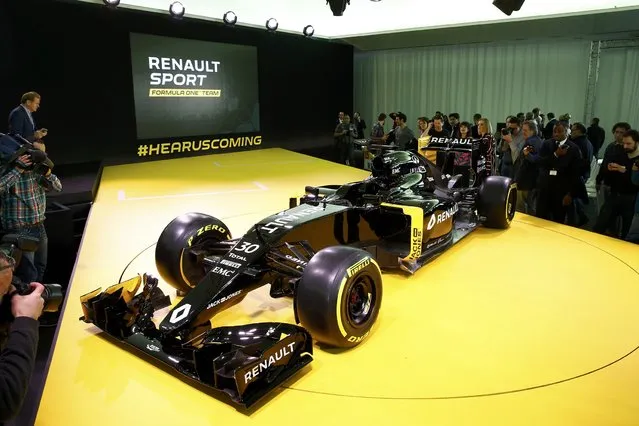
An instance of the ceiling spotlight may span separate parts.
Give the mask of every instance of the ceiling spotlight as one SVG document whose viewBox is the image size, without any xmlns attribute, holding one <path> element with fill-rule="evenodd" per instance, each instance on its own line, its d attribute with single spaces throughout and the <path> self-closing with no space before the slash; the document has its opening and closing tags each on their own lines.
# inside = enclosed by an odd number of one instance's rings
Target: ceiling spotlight
<svg viewBox="0 0 639 426">
<path fill-rule="evenodd" d="M 266 27 L 268 31 L 272 32 L 276 31 L 279 25 L 276 19 L 275 18 L 271 18 L 266 21 Z"/>
<path fill-rule="evenodd" d="M 304 27 L 303 32 L 304 36 L 308 37 L 312 37 L 314 33 L 314 29 L 312 25 L 308 25 Z"/>
<path fill-rule="evenodd" d="M 502 11 L 505 15 L 511 16 L 513 12 L 518 11 L 521 9 L 525 0 L 493 0 L 493 5 Z"/>
<path fill-rule="evenodd" d="M 120 0 L 103 0 L 104 4 L 109 7 L 113 7 L 114 8 L 118 6 L 120 2 Z"/>
<path fill-rule="evenodd" d="M 229 11 L 225 13 L 223 18 L 225 23 L 229 25 L 234 25 L 237 21 L 237 17 L 235 13 L 231 11 Z"/>
<path fill-rule="evenodd" d="M 169 11 L 172 17 L 177 18 L 181 18 L 184 16 L 185 10 L 184 5 L 183 7 L 182 3 L 175 1 L 177 2 L 173 2 L 170 6 Z"/>
<path fill-rule="evenodd" d="M 350 0 L 327 0 L 327 4 L 329 4 L 334 16 L 342 16 L 344 11 L 345 11 L 347 5 L 350 5 Z"/>
</svg>

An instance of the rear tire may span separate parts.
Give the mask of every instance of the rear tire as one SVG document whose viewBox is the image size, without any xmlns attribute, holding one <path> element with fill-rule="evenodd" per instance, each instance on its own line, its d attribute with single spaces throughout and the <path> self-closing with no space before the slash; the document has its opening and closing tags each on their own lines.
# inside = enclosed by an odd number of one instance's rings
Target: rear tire
<svg viewBox="0 0 639 426">
<path fill-rule="evenodd" d="M 514 217 L 516 211 L 517 197 L 517 188 L 512 179 L 501 176 L 488 176 L 482 184 L 480 188 L 477 203 L 478 211 L 479 215 L 485 217 L 483 224 L 488 228 L 505 229 L 509 227 Z"/>
<path fill-rule="evenodd" d="M 231 239 L 231 234 L 226 225 L 217 218 L 201 213 L 188 213 L 175 218 L 164 228 L 157 242 L 155 256 L 157 269 L 161 277 L 170 285 L 186 295 L 207 273 L 204 268 L 192 254 L 188 253 L 188 249 L 224 240 Z"/>
<path fill-rule="evenodd" d="M 319 251 L 310 260 L 296 289 L 295 302 L 297 316 L 302 326 L 308 330 L 315 340 L 326 345 L 343 348 L 350 348 L 358 345 L 367 337 L 378 316 L 381 305 L 383 292 L 381 271 L 378 265 L 368 252 L 353 247 L 343 246 L 333 246 Z"/>
</svg>

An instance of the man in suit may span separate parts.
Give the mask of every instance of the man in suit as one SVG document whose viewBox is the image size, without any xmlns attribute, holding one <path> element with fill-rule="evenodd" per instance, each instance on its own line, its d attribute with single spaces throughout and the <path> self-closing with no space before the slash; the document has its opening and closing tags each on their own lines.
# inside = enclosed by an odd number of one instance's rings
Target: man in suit
<svg viewBox="0 0 639 426">
<path fill-rule="evenodd" d="M 583 170 L 583 162 L 581 150 L 575 143 L 568 139 L 566 124 L 557 121 L 553 129 L 553 138 L 543 142 L 539 155 L 538 195 L 536 212 L 538 217 L 564 224 L 568 211 L 575 198 L 583 196 L 585 189 L 581 177 Z"/>
<path fill-rule="evenodd" d="M 595 117 L 591 122 L 591 126 L 587 130 L 587 137 L 591 142 L 593 146 L 593 153 L 596 158 L 599 158 L 599 151 L 603 145 L 605 141 L 605 130 L 599 126 L 600 119 Z"/>
<path fill-rule="evenodd" d="M 546 125 L 543 129 L 542 133 L 543 139 L 551 139 L 553 135 L 553 131 L 554 127 L 557 122 L 557 120 L 554 113 L 551 112 L 547 114 L 548 122 Z"/>
<path fill-rule="evenodd" d="M 37 130 L 33 116 L 33 113 L 39 109 L 41 100 L 41 96 L 35 92 L 27 92 L 22 96 L 20 105 L 12 110 L 9 116 L 9 125 L 8 134 L 13 135 L 18 135 L 31 142 L 40 141 L 47 133 L 47 129 L 41 129 Z"/>
</svg>

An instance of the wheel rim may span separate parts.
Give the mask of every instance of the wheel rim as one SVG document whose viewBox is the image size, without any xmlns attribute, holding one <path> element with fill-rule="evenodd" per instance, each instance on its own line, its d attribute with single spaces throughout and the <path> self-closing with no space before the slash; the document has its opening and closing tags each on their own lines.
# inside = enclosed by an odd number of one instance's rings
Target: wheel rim
<svg viewBox="0 0 639 426">
<path fill-rule="evenodd" d="M 199 236 L 195 236 L 192 240 L 190 248 L 193 249 L 206 249 L 208 245 L 212 245 L 223 240 L 222 234 L 214 233 L 205 233 Z"/>
<path fill-rule="evenodd" d="M 352 324 L 356 327 L 361 326 L 367 322 L 370 318 L 372 313 L 375 299 L 375 291 L 370 277 L 366 276 L 360 276 L 354 283 L 349 290 L 347 302 L 347 313 L 349 321 Z"/>
<path fill-rule="evenodd" d="M 515 190 L 511 187 L 508 192 L 506 203 L 507 204 L 506 209 L 506 217 L 508 222 L 510 223 L 514 217 L 516 210 L 516 200 L 517 199 L 513 200 L 513 194 Z"/>
<path fill-rule="evenodd" d="M 191 255 L 186 252 L 189 250 L 205 249 L 209 246 L 221 241 L 220 234 L 209 233 L 205 233 L 201 235 L 194 237 L 191 243 L 190 247 L 186 248 L 182 254 L 181 261 L 181 268 L 184 280 L 190 285 L 191 289 L 205 276 L 207 271 L 203 264 L 201 264 Z"/>
</svg>

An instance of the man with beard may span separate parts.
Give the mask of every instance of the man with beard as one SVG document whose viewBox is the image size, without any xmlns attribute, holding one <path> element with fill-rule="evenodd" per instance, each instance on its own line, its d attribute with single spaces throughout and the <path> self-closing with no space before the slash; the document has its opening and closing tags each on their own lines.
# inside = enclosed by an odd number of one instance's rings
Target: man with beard
<svg viewBox="0 0 639 426">
<path fill-rule="evenodd" d="M 395 143 L 399 148 L 401 150 L 416 149 L 417 147 L 412 143 L 415 138 L 413 131 L 407 125 L 407 118 L 405 114 L 401 112 L 397 114 L 396 122 L 397 120 L 397 127 L 395 131 Z"/>
<path fill-rule="evenodd" d="M 626 176 L 619 172 L 617 165 L 622 164 L 627 156 L 624 146 L 624 136 L 631 128 L 630 124 L 625 122 L 619 122 L 614 125 L 612 131 L 614 138 L 614 142 L 610 143 L 605 149 L 603 156 L 603 160 L 596 178 L 596 187 L 598 194 L 602 195 L 603 201 L 597 222 L 593 228 L 594 232 L 603 234 L 609 232 L 619 238 L 619 230 L 616 224 L 621 211 L 620 204 L 627 204 L 629 200 L 624 200 L 624 195 L 628 188 L 628 181 Z M 629 218 L 622 216 L 622 227 L 628 229 L 630 224 L 625 222 Z"/>
<path fill-rule="evenodd" d="M 594 232 L 604 233 L 611 222 L 616 216 L 621 216 L 622 220 L 621 238 L 625 239 L 629 233 L 635 212 L 635 205 L 639 186 L 633 184 L 632 177 L 632 168 L 639 159 L 639 135 L 636 130 L 629 130 L 622 136 L 624 154 L 616 157 L 616 160 L 607 164 L 607 169 L 612 173 L 617 175 L 616 180 L 616 185 L 607 198 L 602 208 L 594 228 Z"/>
<path fill-rule="evenodd" d="M 553 138 L 543 142 L 539 155 L 539 161 L 538 196 L 536 208 L 536 213 L 538 217 L 564 224 L 568 209 L 573 203 L 573 199 L 582 195 L 580 176 L 583 164 L 582 155 L 577 145 L 568 139 L 566 125 L 558 121 L 553 130 Z"/>
<path fill-rule="evenodd" d="M 632 146 L 630 139 L 634 142 L 635 150 L 629 153 L 629 157 L 633 158 L 633 165 L 631 173 L 631 180 L 635 187 L 639 189 L 639 132 L 634 130 L 627 132 L 624 136 L 624 145 L 626 145 L 626 141 L 628 141 L 628 145 Z M 634 209 L 634 216 L 628 233 L 626 237 L 627 241 L 639 244 L 639 194 L 636 198 Z"/>
</svg>

